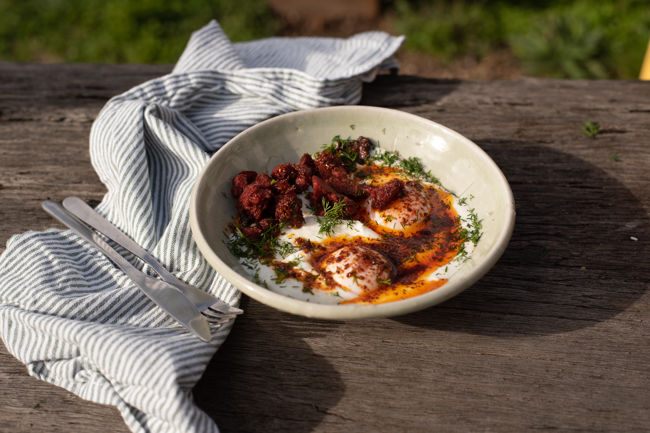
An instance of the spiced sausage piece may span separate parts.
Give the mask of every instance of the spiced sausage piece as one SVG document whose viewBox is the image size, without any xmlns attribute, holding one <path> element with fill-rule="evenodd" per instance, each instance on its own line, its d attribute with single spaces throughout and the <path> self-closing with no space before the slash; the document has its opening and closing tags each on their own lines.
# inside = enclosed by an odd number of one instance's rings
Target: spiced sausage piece
<svg viewBox="0 0 650 433">
<path fill-rule="evenodd" d="M 290 163 L 284 163 L 286 164 L 281 164 L 275 167 L 271 173 L 271 177 L 276 180 L 286 180 L 290 182 L 290 183 L 294 183 L 296 178 L 298 174 L 294 168 L 294 164 Z"/>
<path fill-rule="evenodd" d="M 319 178 L 326 180 L 332 177 L 334 171 L 336 171 L 338 178 L 342 173 L 344 177 L 346 173 L 345 165 L 340 159 L 340 158 L 332 154 L 327 151 L 323 151 L 317 158 L 314 162 L 318 171 Z"/>
<path fill-rule="evenodd" d="M 273 197 L 271 190 L 260 186 L 256 183 L 252 183 L 246 187 L 239 198 L 236 208 L 243 214 L 252 216 L 256 220 L 260 220 L 264 211 Z"/>
<path fill-rule="evenodd" d="M 246 187 L 247 186 L 254 181 L 257 175 L 256 171 L 243 171 L 233 178 L 231 191 L 232 197 L 239 198 Z"/>
<path fill-rule="evenodd" d="M 316 167 L 314 162 L 311 156 L 307 153 L 305 153 L 301 158 L 299 164 L 300 165 L 302 165 L 307 166 L 313 169 L 317 168 Z"/>
<path fill-rule="evenodd" d="M 365 187 L 364 191 L 370 195 L 370 203 L 373 209 L 382 210 L 386 209 L 390 203 L 396 199 L 405 186 L 404 181 L 397 179 L 393 179 L 380 187 Z"/>
<path fill-rule="evenodd" d="M 355 216 L 359 209 L 354 201 L 342 194 L 338 193 L 324 181 L 317 176 L 313 176 L 312 180 L 314 192 L 313 197 L 317 202 L 321 202 L 323 198 L 327 201 L 333 204 L 341 201 L 345 203 L 344 210 L 349 217 Z"/>
<path fill-rule="evenodd" d="M 369 155 L 372 145 L 369 139 L 365 137 L 361 136 L 355 141 L 350 144 L 353 150 L 356 152 L 357 156 L 356 163 L 363 164 L 366 162 L 366 159 Z"/>
<path fill-rule="evenodd" d="M 367 195 L 362 188 L 355 182 L 351 180 L 347 179 L 341 179 L 332 177 L 325 182 L 337 192 L 341 194 L 345 195 L 353 199 L 361 197 Z"/>
<path fill-rule="evenodd" d="M 303 226 L 305 222 L 302 212 L 302 201 L 297 196 L 294 190 L 290 189 L 284 194 L 277 198 L 275 210 L 275 217 L 279 222 L 283 222 L 292 227 L 297 229 Z"/>
<path fill-rule="evenodd" d="M 293 167 L 297 175 L 294 186 L 297 193 L 305 192 L 311 184 L 311 179 L 313 174 L 315 170 L 315 166 L 313 166 L 313 162 L 307 153 L 301 160 L 301 164 L 295 165 L 294 163 Z M 306 155 L 309 159 L 311 161 L 311 165 L 305 164 L 302 163 Z"/>
</svg>

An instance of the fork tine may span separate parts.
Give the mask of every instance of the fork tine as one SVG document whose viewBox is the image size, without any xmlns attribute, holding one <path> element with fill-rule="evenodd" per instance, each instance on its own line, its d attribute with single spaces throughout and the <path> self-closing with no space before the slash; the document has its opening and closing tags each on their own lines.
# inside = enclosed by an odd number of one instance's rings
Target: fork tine
<svg viewBox="0 0 650 433">
<path fill-rule="evenodd" d="M 204 315 L 205 320 L 210 324 L 220 324 L 228 322 L 228 321 L 232 319 L 228 318 L 217 318 Z"/>
<path fill-rule="evenodd" d="M 207 308 L 212 312 L 214 312 L 219 314 L 236 316 L 237 315 L 243 314 L 243 310 L 241 310 L 235 307 L 230 307 L 230 310 L 227 310 L 227 312 L 214 308 L 214 306 L 211 306 Z"/>
<path fill-rule="evenodd" d="M 215 312 L 208 309 L 201 311 L 204 316 L 213 318 L 218 319 L 231 319 L 236 317 L 237 316 L 231 314 L 215 313 Z"/>
<path fill-rule="evenodd" d="M 230 320 L 226 320 L 222 319 L 221 320 L 217 319 L 210 319 L 206 317 L 205 320 L 207 323 L 208 321 L 208 325 L 213 325 L 217 324 L 220 325 L 229 321 Z"/>
</svg>

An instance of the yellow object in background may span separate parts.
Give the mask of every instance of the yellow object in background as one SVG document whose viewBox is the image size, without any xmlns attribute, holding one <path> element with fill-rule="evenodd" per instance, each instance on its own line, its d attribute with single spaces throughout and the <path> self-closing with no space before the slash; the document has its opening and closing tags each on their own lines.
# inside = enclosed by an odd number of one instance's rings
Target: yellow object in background
<svg viewBox="0 0 650 433">
<path fill-rule="evenodd" d="M 648 48 L 646 51 L 645 57 L 642 65 L 640 74 L 639 78 L 642 80 L 650 80 L 650 43 L 649 41 Z"/>
</svg>

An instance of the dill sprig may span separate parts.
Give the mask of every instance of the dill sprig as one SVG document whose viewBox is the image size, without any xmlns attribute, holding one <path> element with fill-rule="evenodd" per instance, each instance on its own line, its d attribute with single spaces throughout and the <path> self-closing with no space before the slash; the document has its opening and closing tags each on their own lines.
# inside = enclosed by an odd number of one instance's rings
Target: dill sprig
<svg viewBox="0 0 650 433">
<path fill-rule="evenodd" d="M 476 214 L 475 209 L 471 209 L 470 214 L 467 220 L 458 217 L 455 222 L 468 222 L 468 228 L 461 228 L 457 233 L 457 241 L 459 242 L 458 251 L 455 260 L 462 262 L 466 261 L 469 257 L 468 253 L 465 249 L 465 241 L 470 241 L 475 245 L 478 243 L 482 235 L 481 231 L 482 227 L 481 220 L 478 219 L 478 215 Z"/>
<path fill-rule="evenodd" d="M 341 160 L 351 171 L 355 171 L 356 167 L 356 161 L 358 156 L 357 152 L 352 149 L 350 145 L 354 141 L 349 137 L 345 140 L 338 135 L 333 137 L 331 143 L 322 146 L 322 151 L 338 156 Z M 314 155 L 318 157 L 321 152 L 319 152 Z"/>
<path fill-rule="evenodd" d="M 280 240 L 277 236 L 278 231 L 285 225 L 281 224 L 273 225 L 265 230 L 259 239 L 255 240 L 246 237 L 241 231 L 239 227 L 235 227 L 234 234 L 230 236 L 226 245 L 232 254 L 239 259 L 254 259 L 267 260 L 272 259 L 277 252 L 284 258 L 298 250 L 296 246 L 288 242 Z"/>
<path fill-rule="evenodd" d="M 406 159 L 402 159 L 399 163 L 399 165 L 403 170 L 411 175 L 411 176 L 425 180 L 431 183 L 439 183 L 439 179 L 432 175 L 430 171 L 425 171 L 422 162 L 416 157 L 411 157 Z"/>
<path fill-rule="evenodd" d="M 253 282 L 268 289 L 269 289 L 267 282 L 260 279 L 259 274 L 259 267 L 258 267 L 253 278 Z"/>
<path fill-rule="evenodd" d="M 340 151 L 339 156 L 343 163 L 349 167 L 353 168 L 356 164 L 357 154 L 353 149 L 350 149 L 345 151 L 343 150 Z"/>
<path fill-rule="evenodd" d="M 369 163 L 376 162 L 374 161 L 381 162 L 385 166 L 389 167 L 399 160 L 399 151 L 394 151 L 383 150 L 385 151 L 374 153 L 376 154 L 366 160 Z"/>
<path fill-rule="evenodd" d="M 323 197 L 322 203 L 324 212 L 323 217 L 316 217 L 319 224 L 319 235 L 323 235 L 330 236 L 334 231 L 335 227 L 344 223 L 348 225 L 348 227 L 352 229 L 354 225 L 354 221 L 345 219 L 349 217 L 346 211 L 345 213 L 345 202 L 341 200 L 337 203 L 331 204 Z"/>
<path fill-rule="evenodd" d="M 352 276 L 354 284 L 357 284 L 355 285 L 359 286 L 358 279 L 357 271 L 356 270 L 350 273 L 351 277 Z"/>
</svg>

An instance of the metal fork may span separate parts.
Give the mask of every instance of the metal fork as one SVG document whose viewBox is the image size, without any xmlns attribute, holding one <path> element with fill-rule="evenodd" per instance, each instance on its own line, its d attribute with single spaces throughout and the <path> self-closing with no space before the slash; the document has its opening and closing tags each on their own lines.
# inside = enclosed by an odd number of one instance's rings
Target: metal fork
<svg viewBox="0 0 650 433">
<path fill-rule="evenodd" d="M 63 206 L 81 220 L 128 250 L 145 262 L 166 282 L 177 288 L 188 298 L 193 302 L 209 323 L 223 323 L 244 312 L 240 309 L 231 306 L 219 299 L 201 290 L 182 281 L 166 270 L 158 260 L 96 212 L 82 200 L 77 197 L 68 197 L 63 202 Z"/>
</svg>

